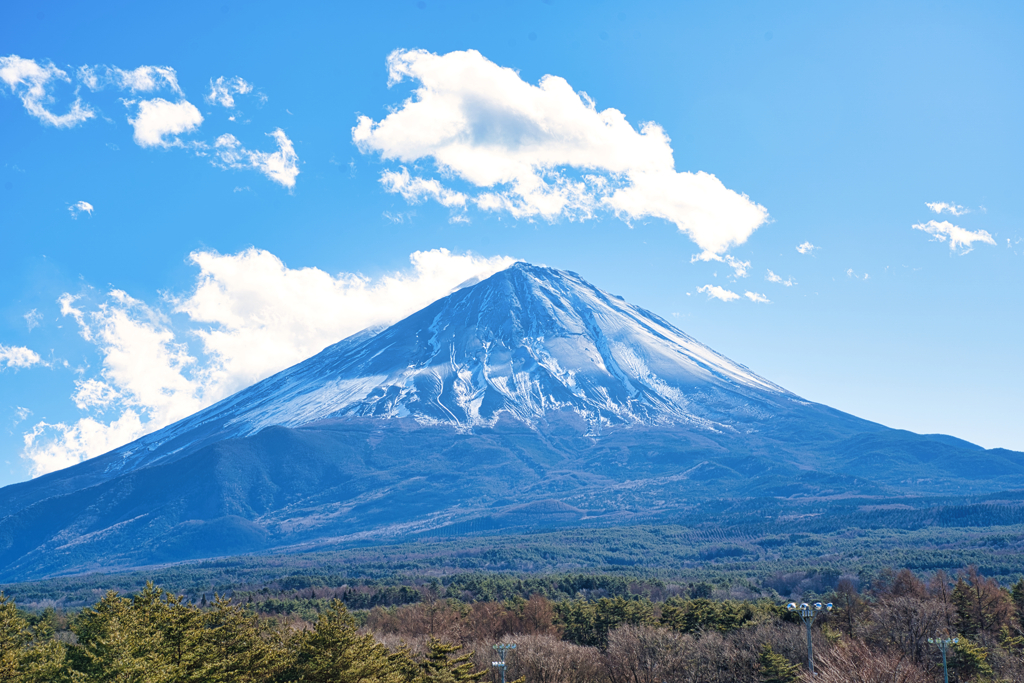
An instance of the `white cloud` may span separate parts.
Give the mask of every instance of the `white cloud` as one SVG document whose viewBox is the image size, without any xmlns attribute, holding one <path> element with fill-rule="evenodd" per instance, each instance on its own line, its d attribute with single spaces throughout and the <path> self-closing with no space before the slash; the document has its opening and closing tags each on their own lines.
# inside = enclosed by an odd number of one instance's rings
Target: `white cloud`
<svg viewBox="0 0 1024 683">
<path fill-rule="evenodd" d="M 0 344 L 0 370 L 8 368 L 20 369 L 27 368 L 37 365 L 45 365 L 39 354 L 27 347 L 7 346 Z"/>
<path fill-rule="evenodd" d="M 226 78 L 222 76 L 210 81 L 211 91 L 205 98 L 208 103 L 222 106 L 228 108 L 233 108 L 235 104 L 233 94 L 247 94 L 253 91 L 253 86 L 240 77 L 236 76 L 231 78 Z"/>
<path fill-rule="evenodd" d="M 28 112 L 46 124 L 61 128 L 71 128 L 95 116 L 94 111 L 77 97 L 66 114 L 59 115 L 55 114 L 46 107 L 55 100 L 49 90 L 49 85 L 53 80 L 70 82 L 68 75 L 62 70 L 49 63 L 41 65 L 33 60 L 20 58 L 17 54 L 5 57 L 0 57 L 0 80 L 6 83 L 13 93 L 21 99 L 23 105 Z"/>
<path fill-rule="evenodd" d="M 196 130 L 204 119 L 198 109 L 188 101 L 170 102 L 161 98 L 139 101 L 136 118 L 128 120 L 134 129 L 134 141 L 142 147 L 163 147 L 182 146 L 180 140 L 176 137 L 168 139 L 168 136 L 174 136 Z"/>
<path fill-rule="evenodd" d="M 255 169 L 281 185 L 290 189 L 294 187 L 299 173 L 297 156 L 293 145 L 281 128 L 267 134 L 275 139 L 279 148 L 277 152 L 270 153 L 246 149 L 235 136 L 228 134 L 220 136 L 215 143 L 216 158 L 214 163 L 226 168 L 239 169 Z"/>
<path fill-rule="evenodd" d="M 417 203 L 426 198 L 431 198 L 448 208 L 462 208 L 466 206 L 467 198 L 465 194 L 445 188 L 437 179 L 428 180 L 420 177 L 411 177 L 404 166 L 399 172 L 386 170 L 381 175 L 380 182 L 389 192 L 401 194 L 408 202 Z"/>
<path fill-rule="evenodd" d="M 72 398 L 78 408 L 83 410 L 96 408 L 104 409 L 123 395 L 103 380 L 89 379 L 76 381 L 76 390 Z"/>
<path fill-rule="evenodd" d="M 800 254 L 806 254 L 811 252 L 818 248 L 814 245 L 808 241 L 805 242 L 797 246 L 796 249 Z"/>
<path fill-rule="evenodd" d="M 71 315 L 78 324 L 80 336 L 87 341 L 92 341 L 92 336 L 90 331 L 84 320 L 84 311 L 71 305 L 81 297 L 72 295 L 68 293 L 64 293 L 58 299 L 61 309 L 62 316 Z"/>
<path fill-rule="evenodd" d="M 94 207 L 90 203 L 83 201 L 79 201 L 68 207 L 70 213 L 72 218 L 76 220 L 80 213 L 87 213 L 91 216 L 92 212 L 94 211 Z"/>
<path fill-rule="evenodd" d="M 65 293 L 60 299 L 62 314 L 72 316 L 78 323 L 83 338 L 94 343 L 103 358 L 99 377 L 77 381 L 72 399 L 80 409 L 101 410 L 116 406 L 119 416 L 106 423 L 91 414 L 72 424 L 39 422 L 24 438 L 25 446 L 22 456 L 31 462 L 32 475 L 36 476 L 65 467 L 110 450 L 194 412 L 204 406 L 201 383 L 186 375 L 195 362 L 184 344 L 178 343 L 165 315 L 119 290 L 112 290 L 105 301 L 89 311 L 71 306 L 77 298 Z"/>
<path fill-rule="evenodd" d="M 768 269 L 767 271 L 767 275 L 765 279 L 770 282 L 783 285 L 787 287 L 790 287 L 796 284 L 792 277 L 784 280 L 779 275 L 775 274 L 772 270 Z"/>
<path fill-rule="evenodd" d="M 22 422 L 32 415 L 32 411 L 26 407 L 17 406 L 15 409 L 15 414 L 16 416 L 12 426 L 16 426 L 21 422 Z"/>
<path fill-rule="evenodd" d="M 209 156 L 211 143 L 197 140 L 183 141 L 179 136 L 196 132 L 205 121 L 199 109 L 185 98 L 174 67 L 145 65 L 129 70 L 107 65 L 84 66 L 78 67 L 75 73 L 78 81 L 91 91 L 100 91 L 108 87 L 137 94 L 164 91 L 174 95 L 170 100 L 159 97 L 120 99 L 121 103 L 130 108 L 128 123 L 132 126 L 134 141 L 143 148 L 184 147 L 200 156 Z M 56 115 L 46 107 L 55 100 L 50 91 L 56 82 L 72 83 L 69 75 L 49 62 L 42 64 L 14 55 L 0 58 L 0 78 L 21 100 L 27 110 L 45 123 L 59 127 L 72 127 L 96 115 L 92 108 L 76 98 L 68 114 Z M 277 151 L 265 152 L 246 149 L 231 135 L 222 136 L 212 145 L 215 164 L 225 168 L 248 168 L 257 170 L 286 188 L 293 188 L 299 171 L 294 145 L 280 128 L 268 134 L 277 142 Z M 234 95 L 251 94 L 264 102 L 267 97 L 255 91 L 251 84 L 237 77 L 210 79 L 211 90 L 205 99 L 212 104 L 234 108 Z M 68 208 L 74 218 L 83 211 L 91 213 L 92 207 L 85 201 Z M 116 149 L 117 144 L 106 143 Z"/>
<path fill-rule="evenodd" d="M 188 297 L 176 301 L 176 311 L 186 313 L 192 321 L 210 325 L 194 332 L 202 339 L 206 353 L 215 359 L 207 382 L 225 396 L 319 351 L 328 345 L 369 326 L 392 323 L 446 295 L 468 279 L 485 277 L 514 263 L 514 259 L 503 257 L 486 258 L 453 254 L 444 248 L 411 254 L 412 272 L 384 276 L 375 282 L 361 275 L 344 273 L 334 276 L 316 268 L 288 269 L 276 256 L 264 250 L 249 249 L 234 255 L 222 255 L 212 252 L 194 252 L 190 260 L 201 269 L 196 288 Z"/>
<path fill-rule="evenodd" d="M 29 332 L 40 325 L 43 315 L 36 309 L 32 309 L 23 316 L 26 322 Z"/>
<path fill-rule="evenodd" d="M 383 159 L 410 163 L 430 157 L 440 172 L 485 190 L 468 199 L 481 209 L 507 212 L 516 217 L 587 219 L 603 208 L 630 220 L 656 216 L 672 222 L 706 252 L 722 254 L 732 245 L 743 243 L 769 217 L 765 208 L 724 186 L 716 177 L 707 173 L 676 172 L 670 140 L 659 125 L 649 122 L 634 130 L 621 112 L 611 108 L 600 111 L 586 93 L 577 93 L 562 77 L 544 76 L 536 86 L 523 81 L 515 71 L 495 65 L 474 50 L 437 55 L 421 50 L 397 50 L 388 57 L 389 86 L 409 79 L 419 83 L 412 97 L 379 122 L 362 115 L 351 133 L 362 153 L 379 153 Z"/>
<path fill-rule="evenodd" d="M 757 303 L 771 303 L 769 299 L 765 296 L 761 294 L 749 291 L 746 291 L 744 295 L 747 298 L 751 301 Z"/>
<path fill-rule="evenodd" d="M 393 323 L 474 279 L 481 279 L 515 263 L 510 257 L 485 258 L 441 249 L 412 253 L 410 270 L 371 279 L 351 272 L 332 275 L 316 268 L 291 269 L 269 252 L 252 248 L 226 256 L 213 252 L 193 252 L 189 260 L 201 270 L 190 293 L 165 299 L 170 310 L 163 311 L 113 289 L 99 305 L 84 305 L 82 298 L 67 294 L 59 298 L 62 314 L 76 320 L 82 337 L 94 343 L 103 359 L 99 375 L 78 380 L 72 399 L 79 409 L 91 413 L 73 424 L 40 422 L 25 437 L 24 457 L 31 462 L 33 477 L 96 456 L 162 427 L 316 353 L 327 346 L 370 326 Z M 182 339 L 199 338 L 204 354 L 193 354 Z M 175 313 L 189 321 L 184 326 L 172 324 Z M 105 410 L 113 416 L 109 420 L 96 416 Z"/>
<path fill-rule="evenodd" d="M 698 293 L 707 293 L 709 298 L 715 298 L 724 301 L 732 301 L 740 298 L 740 295 L 716 285 L 709 284 L 697 288 Z"/>
<path fill-rule="evenodd" d="M 129 90 L 134 93 L 139 92 L 151 92 L 165 88 L 183 97 L 183 92 L 179 86 L 175 69 L 164 66 L 141 66 L 132 70 L 123 70 L 116 67 L 98 65 L 93 67 L 83 66 L 79 68 L 77 74 L 79 78 L 89 89 L 94 91 L 102 89 L 107 85 L 112 85 L 123 90 Z"/>
<path fill-rule="evenodd" d="M 944 212 L 950 213 L 954 216 L 960 216 L 967 213 L 970 213 L 970 210 L 960 205 L 940 202 L 932 203 L 926 203 L 926 206 L 935 213 L 940 214 Z"/>
<path fill-rule="evenodd" d="M 706 251 L 700 254 L 692 255 L 690 262 L 693 263 L 699 261 L 709 262 L 710 261 L 715 261 L 724 263 L 733 269 L 735 277 L 747 277 L 749 269 L 751 265 L 750 261 L 741 261 L 728 254 L 724 256 L 725 257 Z"/>
<path fill-rule="evenodd" d="M 117 419 L 107 424 L 91 417 L 82 418 L 74 424 L 38 422 L 24 437 L 25 447 L 21 456 L 30 461 L 30 474 L 34 477 L 65 468 L 91 457 L 104 453 L 144 435 L 147 431 L 135 409 L 126 409 Z"/>
<path fill-rule="evenodd" d="M 947 221 L 938 222 L 933 219 L 923 224 L 914 224 L 911 228 L 932 234 L 933 240 L 944 242 L 948 239 L 951 250 L 961 249 L 961 254 L 969 253 L 973 249 L 971 245 L 975 242 L 980 242 L 992 245 L 996 244 L 991 235 L 985 229 L 973 232 L 952 224 Z"/>
</svg>

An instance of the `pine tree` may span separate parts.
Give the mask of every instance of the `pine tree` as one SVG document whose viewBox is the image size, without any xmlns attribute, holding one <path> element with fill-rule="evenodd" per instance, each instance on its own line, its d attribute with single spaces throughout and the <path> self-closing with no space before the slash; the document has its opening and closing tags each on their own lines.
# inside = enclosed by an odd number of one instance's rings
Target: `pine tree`
<svg viewBox="0 0 1024 683">
<path fill-rule="evenodd" d="M 253 683 L 272 680 L 284 667 L 284 647 L 280 637 L 267 622 L 254 615 L 248 614 L 225 598 L 216 595 L 207 611 L 192 609 L 198 618 L 192 621 L 184 635 L 185 642 L 191 644 L 182 662 L 187 680 L 205 683 Z"/>
<path fill-rule="evenodd" d="M 393 655 L 370 634 L 360 635 L 354 619 L 348 612 L 344 604 L 337 600 L 333 600 L 328 610 L 321 614 L 313 630 L 301 632 L 295 636 L 290 644 L 294 659 L 288 669 L 284 680 L 300 680 L 312 683 L 405 683 L 409 679 L 404 673 L 410 667 L 404 667 L 400 656 Z"/>
<path fill-rule="evenodd" d="M 67 661 L 65 646 L 54 639 L 52 615 L 48 615 L 38 622 L 34 628 L 30 628 L 28 621 L 17 611 L 16 606 L 0 592 L 0 681 L 16 683 L 69 683 L 76 680 Z"/>
<path fill-rule="evenodd" d="M 159 654 L 162 650 L 161 634 L 151 628 L 140 616 L 146 609 L 135 610 L 131 600 L 118 596 L 110 590 L 96 606 L 82 611 L 71 626 L 80 641 L 73 653 L 77 655 L 75 668 L 84 672 L 90 682 L 101 683 L 129 681 L 144 681 L 148 683 L 162 683 L 173 680 L 174 671 L 167 667 Z"/>
<path fill-rule="evenodd" d="M 774 652 L 770 644 L 765 643 L 762 647 L 758 656 L 758 672 L 760 679 L 763 683 L 791 683 L 798 678 L 799 665 L 793 664 L 783 656 Z"/>
<path fill-rule="evenodd" d="M 985 644 L 991 644 L 1003 625 L 1009 622 L 1012 609 L 1008 593 L 993 579 L 989 579 L 981 575 L 977 567 L 971 565 L 965 574 L 959 577 L 952 594 L 952 602 L 956 612 L 957 627 L 960 633 Z"/>
<path fill-rule="evenodd" d="M 993 675 L 993 669 L 987 660 L 988 654 L 986 649 L 966 638 L 961 637 L 958 643 L 953 646 L 953 654 L 949 667 L 950 671 L 958 681 L 968 681 L 977 677 L 988 678 Z"/>
<path fill-rule="evenodd" d="M 464 681 L 475 681 L 486 675 L 485 671 L 476 672 L 472 661 L 473 653 L 469 653 L 453 659 L 449 657 L 458 652 L 463 646 L 450 644 L 431 638 L 429 644 L 429 651 L 421 663 L 422 679 L 423 683 L 458 683 Z"/>
<path fill-rule="evenodd" d="M 1024 575 L 1011 587 L 1011 598 L 1014 605 L 1016 618 L 1019 626 L 1024 629 Z"/>
<path fill-rule="evenodd" d="M 21 663 L 22 651 L 29 639 L 28 623 L 18 612 L 14 604 L 8 600 L 6 596 L 0 593 L 0 681 L 12 681 L 17 679 L 21 672 Z"/>
</svg>

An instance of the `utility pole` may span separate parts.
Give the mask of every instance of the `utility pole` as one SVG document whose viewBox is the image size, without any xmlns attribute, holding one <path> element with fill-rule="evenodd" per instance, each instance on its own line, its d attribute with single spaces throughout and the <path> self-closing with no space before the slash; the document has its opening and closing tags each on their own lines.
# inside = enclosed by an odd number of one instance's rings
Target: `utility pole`
<svg viewBox="0 0 1024 683">
<path fill-rule="evenodd" d="M 806 626 L 808 654 L 808 665 L 811 676 L 815 676 L 813 655 L 812 634 L 811 628 L 815 618 L 823 609 L 829 613 L 833 608 L 833 603 L 828 603 L 824 604 L 817 602 L 812 606 L 807 603 L 802 603 L 798 606 L 793 602 L 787 603 L 787 610 L 791 612 L 799 610 L 800 617 Z"/>
<path fill-rule="evenodd" d="M 949 683 L 947 664 L 947 650 L 950 644 L 955 644 L 959 642 L 959 638 L 950 638 L 928 638 L 928 642 L 931 644 L 936 644 L 942 652 L 944 676 L 945 683 Z"/>
<path fill-rule="evenodd" d="M 506 651 L 511 650 L 515 650 L 517 646 L 513 643 L 501 643 L 493 646 L 493 649 L 497 651 L 499 656 L 499 661 L 492 662 L 492 667 L 500 669 L 502 683 L 505 683 L 506 666 L 507 666 L 505 659 Z"/>
</svg>

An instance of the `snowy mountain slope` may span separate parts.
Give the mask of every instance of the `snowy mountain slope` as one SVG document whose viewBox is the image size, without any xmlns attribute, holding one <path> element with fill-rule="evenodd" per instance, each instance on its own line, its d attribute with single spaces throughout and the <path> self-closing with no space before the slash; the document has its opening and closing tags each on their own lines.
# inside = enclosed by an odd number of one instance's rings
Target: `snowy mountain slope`
<svg viewBox="0 0 1024 683">
<path fill-rule="evenodd" d="M 736 424 L 772 415 L 777 404 L 795 399 L 790 393 L 708 348 L 655 315 L 597 289 L 573 273 L 519 263 L 481 283 L 460 290 L 379 333 L 359 333 L 310 358 L 185 419 L 103 456 L 103 478 L 166 458 L 173 458 L 224 438 L 251 435 L 270 425 L 293 427 L 342 416 L 411 417 L 423 424 L 445 424 L 464 429 L 494 423 L 502 413 L 531 424 L 552 410 L 570 409 L 585 419 L 594 434 L 609 425 L 683 424 L 712 431 L 735 429 Z"/>
<path fill-rule="evenodd" d="M 0 577 L 22 577 L 288 547 L 397 538 L 460 523 L 497 531 L 527 525 L 580 522 L 606 524 L 670 517 L 696 500 L 717 497 L 868 496 L 987 491 L 1024 485 L 1022 454 L 988 451 L 944 436 L 925 437 L 886 428 L 799 398 L 708 348 L 660 318 L 590 285 L 576 274 L 521 263 L 440 300 L 389 328 L 363 332 L 162 430 L 66 470 L 0 489 Z"/>
</svg>

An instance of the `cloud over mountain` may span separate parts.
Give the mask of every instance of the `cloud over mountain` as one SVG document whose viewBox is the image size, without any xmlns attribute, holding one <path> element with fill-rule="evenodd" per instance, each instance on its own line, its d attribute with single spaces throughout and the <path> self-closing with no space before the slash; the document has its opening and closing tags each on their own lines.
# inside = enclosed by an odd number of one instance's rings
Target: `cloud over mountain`
<svg viewBox="0 0 1024 683">
<path fill-rule="evenodd" d="M 432 158 L 438 177 L 458 178 L 474 192 L 469 200 L 482 210 L 505 212 L 517 218 L 587 219 L 602 211 L 615 213 L 626 220 L 661 218 L 673 223 L 707 253 L 718 255 L 743 242 L 768 219 L 767 209 L 731 189 L 707 172 L 677 172 L 669 137 L 661 126 L 650 121 L 635 129 L 621 112 L 612 108 L 601 110 L 586 93 L 575 91 L 565 79 L 547 74 L 535 85 L 526 82 L 514 70 L 499 66 L 473 50 L 438 55 L 422 50 L 397 50 L 388 57 L 389 86 L 408 80 L 418 83 L 412 96 L 379 122 L 361 115 L 351 135 L 361 151 L 408 164 Z M 393 169 L 387 169 L 381 179 L 387 190 L 409 197 L 408 187 L 439 183 L 435 190 L 415 194 L 413 198 L 431 196 L 440 201 L 461 193 L 443 186 L 439 180 L 415 176 L 396 184 Z"/>
<path fill-rule="evenodd" d="M 73 423 L 37 423 L 26 435 L 23 456 L 30 461 L 34 477 L 82 461 L 165 426 L 305 358 L 367 327 L 392 323 L 469 282 L 480 279 L 514 264 L 514 259 L 502 256 L 487 258 L 440 249 L 412 253 L 408 270 L 370 278 L 353 272 L 332 275 L 317 268 L 290 268 L 268 251 L 251 248 L 232 255 L 203 250 L 190 254 L 190 262 L 199 268 L 193 291 L 150 304 L 114 288 L 98 299 L 89 292 L 79 295 L 65 294 L 60 298 L 61 314 L 76 321 L 81 337 L 94 345 L 102 360 L 100 370 L 77 381 L 72 400 L 86 415 Z M 0 347 L 0 366 L 25 367 L 42 362 L 37 353 L 18 347 Z M 189 346 L 190 338 L 201 342 L 195 349 Z"/>
</svg>

